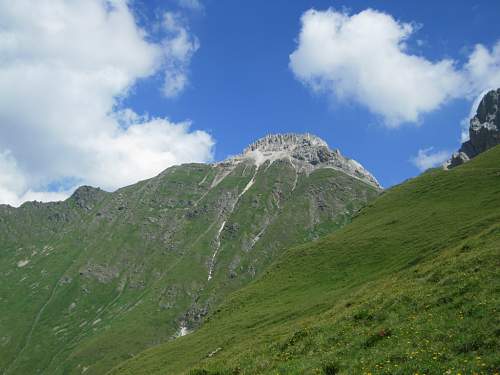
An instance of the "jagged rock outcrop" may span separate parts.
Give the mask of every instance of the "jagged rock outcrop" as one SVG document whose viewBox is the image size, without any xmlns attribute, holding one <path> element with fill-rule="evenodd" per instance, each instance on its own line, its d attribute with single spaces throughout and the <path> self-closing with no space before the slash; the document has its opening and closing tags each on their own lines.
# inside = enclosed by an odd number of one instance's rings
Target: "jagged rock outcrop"
<svg viewBox="0 0 500 375">
<path fill-rule="evenodd" d="M 381 189 L 380 185 L 373 175 L 368 172 L 363 166 L 354 160 L 344 157 L 338 149 L 332 151 L 326 142 L 317 136 L 306 133 L 306 134 L 287 133 L 285 134 L 270 134 L 258 140 L 246 148 L 243 153 L 224 162 L 236 164 L 244 160 L 253 159 L 257 165 L 261 165 L 267 161 L 271 163 L 277 160 L 287 159 L 299 171 L 308 173 L 320 168 L 331 168 L 340 170 L 349 175 Z"/>
<path fill-rule="evenodd" d="M 107 193 L 99 188 L 96 188 L 89 186 L 84 185 L 75 190 L 75 191 L 70 198 L 77 206 L 86 210 L 90 210 L 94 207 L 95 203 L 104 197 Z"/>
<path fill-rule="evenodd" d="M 500 144 L 500 87 L 499 89 L 490 91 L 484 96 L 479 105 L 475 116 L 470 121 L 469 136 L 469 140 L 463 143 L 458 152 L 454 153 L 449 161 L 445 165 L 446 168 L 452 168 L 462 164 L 473 158 L 479 154 L 499 144 Z"/>
</svg>

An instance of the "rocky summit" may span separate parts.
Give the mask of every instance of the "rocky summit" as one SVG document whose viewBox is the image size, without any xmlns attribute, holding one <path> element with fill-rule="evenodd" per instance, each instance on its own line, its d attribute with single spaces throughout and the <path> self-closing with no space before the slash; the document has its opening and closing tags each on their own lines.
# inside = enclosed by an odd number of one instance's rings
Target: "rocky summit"
<svg viewBox="0 0 500 375">
<path fill-rule="evenodd" d="M 245 149 L 242 154 L 228 160 L 229 163 L 238 163 L 244 160 L 254 160 L 255 164 L 259 166 L 267 161 L 271 164 L 277 160 L 288 160 L 296 170 L 308 173 L 320 168 L 332 168 L 343 172 L 378 188 L 382 188 L 375 177 L 364 168 L 361 164 L 354 160 L 344 157 L 338 149 L 331 150 L 326 142 L 322 139 L 314 135 L 308 133 L 304 134 L 288 133 L 286 134 L 270 134 L 258 140 Z"/>
<path fill-rule="evenodd" d="M 463 143 L 459 151 L 454 153 L 449 161 L 445 165 L 446 168 L 453 168 L 466 162 L 483 152 L 499 144 L 500 144 L 500 88 L 498 89 L 489 91 L 482 99 L 479 105 L 475 116 L 470 120 L 469 135 L 469 140 Z"/>
</svg>

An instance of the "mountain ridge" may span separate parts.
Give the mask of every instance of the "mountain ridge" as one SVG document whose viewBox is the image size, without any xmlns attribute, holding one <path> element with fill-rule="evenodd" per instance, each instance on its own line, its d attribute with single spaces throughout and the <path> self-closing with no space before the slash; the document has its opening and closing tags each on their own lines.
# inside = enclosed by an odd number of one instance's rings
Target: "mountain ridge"
<svg viewBox="0 0 500 375">
<path fill-rule="evenodd" d="M 380 189 L 337 169 L 327 168 L 296 168 L 288 158 L 265 160 L 258 166 L 252 158 L 244 158 L 235 163 L 185 164 L 168 168 L 153 178 L 109 192 L 86 186 L 79 187 L 65 202 L 28 202 L 17 208 L 6 206 L 0 210 L 0 371 L 16 374 L 43 372 L 54 374 L 80 374 L 86 367 L 86 374 L 100 374 L 142 350 L 197 330 L 207 316 L 229 294 L 257 278 L 287 248 L 319 238 L 344 226 L 359 209 L 380 194 Z"/>
<path fill-rule="evenodd" d="M 246 147 L 240 154 L 228 157 L 222 161 L 205 163 L 186 163 L 170 166 L 147 180 L 166 174 L 170 169 L 186 165 L 208 165 L 216 167 L 225 166 L 225 172 L 229 173 L 232 166 L 252 159 L 257 167 L 268 161 L 272 164 L 277 160 L 287 159 L 295 169 L 308 174 L 314 170 L 322 168 L 332 168 L 347 174 L 379 189 L 383 189 L 375 177 L 358 162 L 342 155 L 339 149 L 332 150 L 324 139 L 310 133 L 273 133 L 257 139 Z M 71 199 L 79 201 L 83 199 L 87 200 L 93 195 L 101 195 L 116 192 L 127 187 L 122 187 L 110 192 L 94 186 L 84 184 L 77 187 L 66 200 Z M 41 202 L 35 200 L 23 202 L 21 205 L 32 202 L 44 203 L 61 202 L 57 201 Z M 0 206 L 13 206 L 0 203 Z M 127 186 L 135 185 L 135 183 Z"/>
</svg>

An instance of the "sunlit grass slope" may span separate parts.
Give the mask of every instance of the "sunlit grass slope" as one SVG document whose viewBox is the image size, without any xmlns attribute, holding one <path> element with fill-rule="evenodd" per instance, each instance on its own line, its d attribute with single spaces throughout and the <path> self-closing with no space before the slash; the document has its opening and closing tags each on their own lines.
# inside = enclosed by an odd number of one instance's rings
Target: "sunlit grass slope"
<svg viewBox="0 0 500 375">
<path fill-rule="evenodd" d="M 321 240 L 290 249 L 256 281 L 231 295 L 197 332 L 147 351 L 115 368 L 111 374 L 338 374 L 443 374 L 494 374 L 500 369 L 499 275 L 500 263 L 500 147 L 481 155 L 472 161 L 451 171 L 433 170 L 389 190 L 359 214 L 349 226 Z"/>
</svg>

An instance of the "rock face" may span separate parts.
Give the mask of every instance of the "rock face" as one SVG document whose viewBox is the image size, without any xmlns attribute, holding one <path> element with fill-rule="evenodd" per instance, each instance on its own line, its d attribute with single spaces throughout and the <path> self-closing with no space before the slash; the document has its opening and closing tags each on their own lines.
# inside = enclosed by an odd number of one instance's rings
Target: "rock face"
<svg viewBox="0 0 500 375">
<path fill-rule="evenodd" d="M 79 207 L 87 210 L 91 210 L 96 202 L 106 195 L 107 193 L 99 188 L 95 188 L 90 186 L 81 186 L 74 192 L 70 198 Z"/>
<path fill-rule="evenodd" d="M 499 89 L 490 91 L 484 96 L 479 105 L 475 116 L 470 121 L 469 136 L 469 140 L 463 143 L 459 151 L 453 154 L 451 159 L 446 163 L 445 167 L 452 168 L 462 164 L 473 158 L 479 154 L 499 144 L 500 144 L 500 87 Z"/>
<path fill-rule="evenodd" d="M 338 149 L 332 151 L 326 142 L 318 137 L 307 133 L 303 134 L 288 133 L 286 134 L 274 134 L 268 135 L 258 140 L 245 149 L 242 154 L 225 161 L 231 163 L 238 163 L 244 160 L 253 159 L 258 167 L 267 161 L 272 163 L 277 160 L 289 160 L 297 171 L 309 173 L 320 168 L 330 168 L 338 170 L 378 188 L 382 188 L 373 175 L 368 172 L 364 167 L 353 159 L 349 159 L 343 156 Z"/>
</svg>

